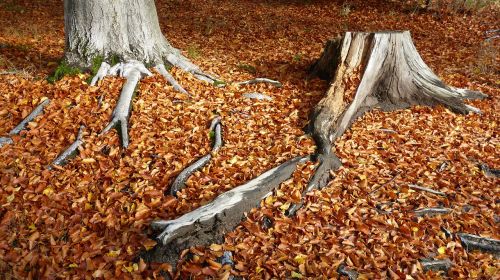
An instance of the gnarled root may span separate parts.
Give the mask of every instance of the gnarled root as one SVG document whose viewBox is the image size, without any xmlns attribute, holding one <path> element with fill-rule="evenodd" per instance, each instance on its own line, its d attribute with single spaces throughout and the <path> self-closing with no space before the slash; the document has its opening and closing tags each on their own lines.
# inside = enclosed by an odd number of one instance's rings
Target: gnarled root
<svg viewBox="0 0 500 280">
<path fill-rule="evenodd" d="M 313 190 L 317 189 L 321 189 L 327 185 L 331 178 L 330 171 L 336 171 L 342 165 L 340 161 L 335 155 L 330 153 L 331 154 L 324 155 L 322 154 L 316 155 L 316 160 L 318 161 L 318 165 L 316 168 L 313 176 L 310 180 L 307 186 L 302 195 L 304 200 L 305 194 Z M 288 208 L 286 212 L 287 216 L 294 216 L 299 209 L 303 207 L 303 200 L 299 203 L 293 204 Z"/>
<path fill-rule="evenodd" d="M 246 212 L 257 205 L 260 200 L 271 194 L 273 190 L 292 175 L 298 165 L 307 161 L 310 157 L 298 157 L 284 163 L 277 167 L 266 172 L 254 179 L 246 183 L 220 195 L 212 202 L 182 216 L 174 220 L 167 221 L 163 220 L 153 222 L 151 226 L 154 231 L 163 231 L 157 237 L 159 245 L 146 256 L 147 260 L 159 262 L 168 262 L 175 267 L 178 259 L 179 252 L 186 248 L 205 245 L 220 241 L 225 233 L 233 229 L 241 220 Z"/>
<path fill-rule="evenodd" d="M 101 135 L 114 128 L 118 130 L 122 147 L 127 148 L 129 144 L 128 127 L 128 120 L 130 116 L 132 99 L 133 98 L 135 89 L 138 83 L 143 76 L 151 76 L 152 74 L 143 64 L 137 61 L 132 61 L 125 63 L 120 63 L 112 67 L 108 70 L 108 74 L 113 76 L 118 75 L 127 79 L 122 89 L 120 96 L 109 123 L 102 131 Z"/>
<path fill-rule="evenodd" d="M 189 166 L 182 171 L 176 178 L 172 184 L 170 190 L 170 195 L 176 196 L 177 192 L 181 190 L 185 187 L 186 182 L 193 173 L 203 168 L 207 164 L 209 163 L 212 157 L 212 153 L 216 153 L 222 145 L 222 131 L 220 117 L 216 117 L 212 122 L 210 128 L 211 133 L 214 135 L 214 139 L 211 153 L 208 154 L 199 159 Z"/>
<path fill-rule="evenodd" d="M 197 78 L 202 81 L 209 82 L 207 83 L 215 84 L 219 82 L 217 78 L 213 76 L 203 72 L 199 67 L 180 54 L 176 54 L 172 53 L 168 55 L 167 56 L 167 61 L 172 65 L 192 74 Z"/>
<path fill-rule="evenodd" d="M 160 64 L 155 67 L 155 68 L 167 81 L 168 82 L 173 86 L 174 90 L 175 90 L 190 96 L 190 95 L 175 79 L 172 75 L 168 72 L 163 64 Z"/>
<path fill-rule="evenodd" d="M 83 132 L 85 128 L 85 126 L 81 125 L 78 132 L 76 139 L 70 146 L 59 155 L 56 158 L 47 169 L 52 170 L 54 165 L 62 166 L 66 164 L 69 160 L 73 158 L 77 155 L 79 147 L 84 143 L 83 138 Z"/>
<path fill-rule="evenodd" d="M 32 121 L 37 117 L 42 114 L 45 107 L 49 104 L 50 104 L 50 99 L 45 99 L 25 118 L 14 128 L 9 132 L 9 136 L 18 135 L 21 131 L 25 129 L 28 123 Z M 13 143 L 12 139 L 9 137 L 0 137 L 0 147 L 1 147 L 6 144 L 10 144 Z"/>
</svg>

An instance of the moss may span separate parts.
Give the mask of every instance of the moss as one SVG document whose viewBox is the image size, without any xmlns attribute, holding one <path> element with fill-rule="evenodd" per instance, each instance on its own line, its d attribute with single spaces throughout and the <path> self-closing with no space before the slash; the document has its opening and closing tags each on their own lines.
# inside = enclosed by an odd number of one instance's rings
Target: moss
<svg viewBox="0 0 500 280">
<path fill-rule="evenodd" d="M 47 77 L 47 81 L 50 83 L 54 83 L 59 80 L 68 75 L 76 75 L 81 73 L 81 70 L 78 68 L 70 65 L 64 60 L 63 60 L 49 77 Z"/>
</svg>

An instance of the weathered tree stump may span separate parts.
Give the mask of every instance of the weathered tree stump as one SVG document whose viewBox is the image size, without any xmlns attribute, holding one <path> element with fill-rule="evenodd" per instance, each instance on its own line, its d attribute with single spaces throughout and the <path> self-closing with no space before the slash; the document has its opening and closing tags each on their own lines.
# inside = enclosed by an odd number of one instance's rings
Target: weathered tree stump
<svg viewBox="0 0 500 280">
<path fill-rule="evenodd" d="M 326 95 L 318 104 L 311 115 L 309 129 L 318 147 L 320 164 L 306 191 L 324 187 L 329 180 L 329 172 L 338 168 L 340 164 L 331 152 L 334 141 L 344 133 L 356 119 L 368 111 L 377 108 L 386 111 L 407 108 L 413 105 L 425 105 L 429 106 L 442 105 L 447 107 L 455 112 L 465 114 L 469 112 L 480 113 L 480 110 L 464 103 L 464 99 L 479 99 L 488 97 L 481 92 L 459 89 L 444 84 L 423 61 L 412 41 L 410 33 L 405 31 L 371 33 L 361 32 L 347 32 L 343 38 L 330 41 L 326 44 L 324 52 L 320 58 L 311 68 L 311 75 L 331 80 L 329 88 Z M 300 205 L 293 205 L 288 213 L 293 214 Z"/>
</svg>

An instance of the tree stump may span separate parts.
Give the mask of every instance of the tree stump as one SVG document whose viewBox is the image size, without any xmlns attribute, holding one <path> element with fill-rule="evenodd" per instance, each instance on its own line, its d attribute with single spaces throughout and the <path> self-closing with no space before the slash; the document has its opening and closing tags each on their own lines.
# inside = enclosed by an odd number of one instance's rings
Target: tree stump
<svg viewBox="0 0 500 280">
<path fill-rule="evenodd" d="M 374 108 L 378 108 L 386 111 L 405 108 L 415 105 L 422 105 L 433 106 L 441 104 L 456 112 L 464 114 L 470 112 L 481 113 L 478 109 L 464 103 L 463 99 L 475 99 L 488 97 L 482 93 L 463 89 L 454 88 L 444 84 L 423 61 L 412 41 L 410 31 L 368 33 L 362 32 L 347 32 L 343 38 L 328 42 L 321 57 L 311 68 L 311 74 L 324 78 L 331 79 L 330 86 L 325 96 L 315 108 L 312 114 L 310 124 L 310 131 L 318 146 L 318 152 L 323 155 L 330 155 L 333 142 L 349 128 L 353 121 L 364 113 Z"/>
</svg>

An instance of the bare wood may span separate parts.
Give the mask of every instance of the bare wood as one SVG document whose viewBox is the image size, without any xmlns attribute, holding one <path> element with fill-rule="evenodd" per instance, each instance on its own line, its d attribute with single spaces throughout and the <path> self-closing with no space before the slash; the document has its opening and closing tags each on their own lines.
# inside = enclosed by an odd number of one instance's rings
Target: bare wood
<svg viewBox="0 0 500 280">
<path fill-rule="evenodd" d="M 437 195 L 444 196 L 446 196 L 446 194 L 440 191 L 438 191 L 428 188 L 413 184 L 410 184 L 409 187 L 411 189 L 427 192 Z"/>
<path fill-rule="evenodd" d="M 55 165 L 63 166 L 64 165 L 71 159 L 75 157 L 78 152 L 79 147 L 84 143 L 83 138 L 83 132 L 85 128 L 85 126 L 81 125 L 78 132 L 76 139 L 71 145 L 60 154 L 55 159 L 47 169 L 52 170 L 52 166 Z"/>
</svg>

